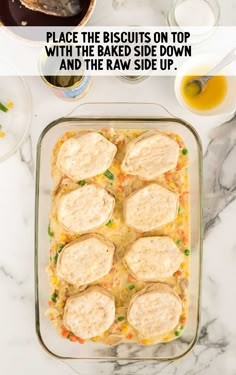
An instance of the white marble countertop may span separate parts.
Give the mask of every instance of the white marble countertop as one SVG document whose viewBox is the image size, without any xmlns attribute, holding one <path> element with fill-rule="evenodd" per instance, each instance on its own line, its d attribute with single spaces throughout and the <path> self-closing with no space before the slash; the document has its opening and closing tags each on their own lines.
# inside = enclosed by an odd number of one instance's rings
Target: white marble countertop
<svg viewBox="0 0 236 375">
<path fill-rule="evenodd" d="M 0 281 L 1 306 L 0 313 L 1 326 L 0 343 L 0 375 L 54 374 L 61 375 L 82 374 L 80 375 L 110 374 L 119 375 L 124 374 L 153 375 L 158 373 L 164 375 L 221 375 L 236 375 L 236 323 L 235 319 L 236 301 L 234 292 L 236 281 L 235 265 L 236 259 L 235 217 L 236 213 L 236 175 L 235 171 L 236 143 L 236 121 L 223 125 L 225 118 L 212 119 L 196 116 L 180 108 L 174 96 L 173 85 L 173 78 L 163 77 L 154 77 L 133 85 L 115 78 L 95 78 L 90 93 L 80 102 L 103 101 L 113 101 L 154 102 L 162 104 L 175 115 L 189 121 L 197 130 L 202 140 L 204 151 L 204 224 L 205 231 L 203 257 L 202 319 L 199 340 L 193 351 L 184 358 L 174 363 L 168 362 L 161 363 L 155 362 L 94 362 L 66 361 L 53 358 L 43 351 L 37 340 L 34 325 L 34 273 L 33 268 L 34 246 L 34 182 L 36 143 L 41 132 L 48 123 L 69 113 L 78 103 L 66 103 L 55 97 L 39 78 L 27 78 L 32 95 L 33 112 L 30 136 L 23 148 L 8 160 L 0 164 L 1 183 L 0 188 L 0 222 L 1 226 Z M 126 0 L 97 0 L 97 7 L 90 24 L 104 24 L 113 17 L 115 23 L 129 23 L 128 17 L 123 17 L 127 10 L 137 5 L 148 4 L 145 17 L 151 16 L 151 23 L 156 18 L 156 24 L 163 24 L 170 1 L 162 0 L 155 1 L 141 0 L 132 1 Z M 236 25 L 236 0 L 221 1 L 222 13 L 221 24 Z"/>
</svg>

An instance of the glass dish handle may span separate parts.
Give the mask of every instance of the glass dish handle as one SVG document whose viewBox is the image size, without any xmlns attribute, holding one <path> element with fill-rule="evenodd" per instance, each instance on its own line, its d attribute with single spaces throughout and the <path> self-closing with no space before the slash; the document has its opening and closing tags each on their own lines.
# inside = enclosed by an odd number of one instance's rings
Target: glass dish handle
<svg viewBox="0 0 236 375">
<path fill-rule="evenodd" d="M 141 117 L 150 118 L 159 117 L 164 117 L 175 118 L 175 116 L 171 113 L 163 106 L 161 104 L 149 102 L 146 103 L 142 102 L 89 102 L 80 104 L 71 111 L 66 117 L 83 117 L 87 118 L 91 117 L 95 118 L 102 117 L 106 118 L 113 117 L 124 117 L 129 118 Z"/>
</svg>

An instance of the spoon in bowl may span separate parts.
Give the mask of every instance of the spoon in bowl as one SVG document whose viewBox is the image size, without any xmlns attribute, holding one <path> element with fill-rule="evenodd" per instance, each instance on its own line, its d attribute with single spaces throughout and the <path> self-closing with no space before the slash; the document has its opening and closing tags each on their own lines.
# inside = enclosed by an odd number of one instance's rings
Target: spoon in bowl
<svg viewBox="0 0 236 375">
<path fill-rule="evenodd" d="M 235 48 L 229 52 L 224 58 L 224 59 L 220 61 L 217 65 L 208 72 L 208 74 L 198 78 L 193 79 L 186 83 L 185 88 L 184 88 L 186 93 L 189 97 L 193 97 L 199 95 L 205 88 L 208 81 L 220 71 L 235 60 L 236 60 L 236 48 Z"/>
</svg>

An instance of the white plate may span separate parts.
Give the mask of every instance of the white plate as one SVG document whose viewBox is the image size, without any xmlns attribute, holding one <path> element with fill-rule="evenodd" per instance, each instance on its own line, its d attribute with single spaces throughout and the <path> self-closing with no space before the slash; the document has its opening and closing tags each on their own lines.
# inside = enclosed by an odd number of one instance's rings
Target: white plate
<svg viewBox="0 0 236 375">
<path fill-rule="evenodd" d="M 28 134 L 31 120 L 31 99 L 28 87 L 22 77 L 16 74 L 13 67 L 12 69 L 13 75 L 5 77 L 0 76 L 0 102 L 5 105 L 9 102 L 13 102 L 13 107 L 6 113 L 0 111 L 0 123 L 1 127 L 0 131 L 5 133 L 5 137 L 0 137 L 0 161 L 5 160 L 18 150 L 25 140 Z M 4 71 L 4 66 L 8 63 L 0 60 L 0 70 Z"/>
</svg>

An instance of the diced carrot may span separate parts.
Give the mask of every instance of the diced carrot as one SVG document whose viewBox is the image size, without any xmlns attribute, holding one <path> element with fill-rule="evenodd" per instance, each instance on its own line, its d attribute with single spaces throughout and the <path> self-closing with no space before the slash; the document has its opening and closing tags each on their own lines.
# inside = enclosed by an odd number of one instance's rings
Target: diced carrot
<svg viewBox="0 0 236 375">
<path fill-rule="evenodd" d="M 69 340 L 72 342 L 77 342 L 78 340 L 78 339 L 75 335 L 71 334 L 70 333 Z"/>
<path fill-rule="evenodd" d="M 185 245 L 188 241 L 187 237 L 185 236 L 183 236 L 182 240 Z"/>
<path fill-rule="evenodd" d="M 77 337 L 77 341 L 81 344 L 84 344 L 85 342 L 85 340 L 79 337 Z"/>
<path fill-rule="evenodd" d="M 120 192 L 124 192 L 124 187 L 123 186 L 119 186 L 118 189 Z"/>
<path fill-rule="evenodd" d="M 172 180 L 172 174 L 168 172 L 164 174 L 166 175 L 165 176 L 168 181 Z"/>
<path fill-rule="evenodd" d="M 136 280 L 135 276 L 134 278 L 130 273 L 128 276 L 128 281 L 131 282 L 135 282 Z"/>
<path fill-rule="evenodd" d="M 48 304 L 50 307 L 54 306 L 54 305 L 53 301 L 50 300 L 49 299 Z"/>
<path fill-rule="evenodd" d="M 181 316 L 180 321 L 182 324 L 186 324 L 186 317 L 182 317 Z"/>
<path fill-rule="evenodd" d="M 183 203 L 184 200 L 186 195 L 190 192 L 186 191 L 182 193 L 179 198 L 180 203 Z"/>
<path fill-rule="evenodd" d="M 63 337 L 68 337 L 69 333 L 69 329 L 68 331 L 65 327 L 62 327 L 62 329 L 61 333 Z"/>
<path fill-rule="evenodd" d="M 112 273 L 116 270 L 114 269 L 116 268 L 112 267 L 109 273 Z"/>
<path fill-rule="evenodd" d="M 100 284 L 103 288 L 107 289 L 111 288 L 112 284 L 109 282 L 101 282 Z"/>
<path fill-rule="evenodd" d="M 133 337 L 133 335 L 130 331 L 126 336 L 127 339 L 132 339 Z"/>
<path fill-rule="evenodd" d="M 119 181 L 122 182 L 125 180 L 126 176 L 125 174 L 121 173 L 119 173 L 118 176 Z"/>
<path fill-rule="evenodd" d="M 182 241 L 185 245 L 188 241 L 188 239 L 185 235 L 184 231 L 182 230 L 178 230 L 178 233 L 181 238 Z"/>
<path fill-rule="evenodd" d="M 125 175 L 129 178 L 134 178 L 134 175 L 129 174 Z"/>
<path fill-rule="evenodd" d="M 102 132 L 108 132 L 109 130 L 105 128 L 101 129 Z"/>
<path fill-rule="evenodd" d="M 181 276 L 182 274 L 183 273 L 179 270 L 177 271 L 172 275 L 177 276 Z"/>
<path fill-rule="evenodd" d="M 119 142 L 118 140 L 118 145 L 121 147 L 123 147 L 125 142 L 123 141 L 125 140 L 120 140 Z"/>
<path fill-rule="evenodd" d="M 108 284 L 107 282 L 102 282 L 101 285 L 103 288 L 107 288 Z"/>
<path fill-rule="evenodd" d="M 176 169 L 178 171 L 180 171 L 182 169 L 182 165 L 181 164 L 177 164 Z"/>
</svg>

